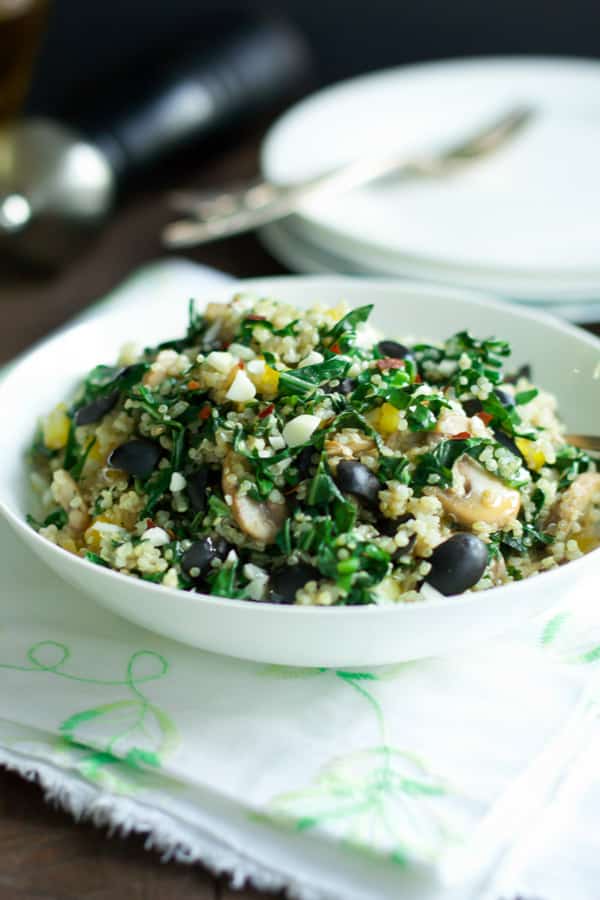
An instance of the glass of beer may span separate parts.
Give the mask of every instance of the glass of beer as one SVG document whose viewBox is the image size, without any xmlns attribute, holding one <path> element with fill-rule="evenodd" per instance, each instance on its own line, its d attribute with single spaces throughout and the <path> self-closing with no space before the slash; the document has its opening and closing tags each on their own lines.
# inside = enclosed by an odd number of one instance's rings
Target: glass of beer
<svg viewBox="0 0 600 900">
<path fill-rule="evenodd" d="M 0 0 L 0 126 L 15 117 L 21 110 L 30 82 L 35 55 L 43 32 L 48 6 L 48 0 Z"/>
</svg>

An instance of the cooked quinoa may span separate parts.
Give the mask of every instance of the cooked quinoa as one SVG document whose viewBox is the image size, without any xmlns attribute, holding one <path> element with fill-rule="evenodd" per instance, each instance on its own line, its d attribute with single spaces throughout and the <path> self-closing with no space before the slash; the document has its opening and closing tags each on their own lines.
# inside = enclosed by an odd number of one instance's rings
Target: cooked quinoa
<svg viewBox="0 0 600 900">
<path fill-rule="evenodd" d="M 381 340 L 367 322 L 372 306 L 299 309 L 272 300 L 236 295 L 229 304 L 209 304 L 202 314 L 191 305 L 186 337 L 139 352 L 129 343 L 115 365 L 96 365 L 72 400 L 59 404 L 40 424 L 31 453 L 33 486 L 38 496 L 37 518 L 29 520 L 41 535 L 69 552 L 130 576 L 172 587 L 247 600 L 327 606 L 418 601 L 424 582 L 445 594 L 485 589 L 527 577 L 577 558 L 600 544 L 600 476 L 587 454 L 565 443 L 553 396 L 533 386 L 528 366 L 502 373 L 511 349 L 502 339 L 477 339 L 465 330 L 438 344 Z"/>
</svg>

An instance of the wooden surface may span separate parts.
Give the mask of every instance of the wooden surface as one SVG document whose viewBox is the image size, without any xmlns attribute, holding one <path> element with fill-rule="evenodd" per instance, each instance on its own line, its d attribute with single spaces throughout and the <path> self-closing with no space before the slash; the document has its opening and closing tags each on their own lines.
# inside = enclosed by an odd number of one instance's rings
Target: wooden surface
<svg viewBox="0 0 600 900">
<path fill-rule="evenodd" d="M 45 804 L 40 788 L 0 769 L 0 900 L 132 900 L 255 900 L 269 896 L 251 889 L 233 893 L 224 879 L 216 879 L 201 867 L 162 863 L 157 855 L 143 850 L 143 839 L 112 837 L 88 824 L 75 824 L 71 818 Z M 166 187 L 209 185 L 256 174 L 258 136 L 245 139 L 241 147 L 216 156 L 201 166 L 189 159 L 169 173 L 159 173 L 152 190 L 140 191 L 125 200 L 113 220 L 96 241 L 62 271 L 51 277 L 21 273 L 0 260 L 0 363 L 6 361 L 115 286 L 137 266 L 165 255 L 159 241 L 160 226 L 170 219 L 163 194 Z M 285 270 L 265 253 L 255 238 L 249 235 L 188 254 L 191 258 L 241 277 L 281 273 Z"/>
</svg>

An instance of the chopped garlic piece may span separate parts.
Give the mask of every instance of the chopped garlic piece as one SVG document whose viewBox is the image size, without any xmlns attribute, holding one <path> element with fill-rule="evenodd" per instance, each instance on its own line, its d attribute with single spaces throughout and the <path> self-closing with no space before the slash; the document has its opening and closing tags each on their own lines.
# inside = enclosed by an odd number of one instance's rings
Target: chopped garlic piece
<svg viewBox="0 0 600 900">
<path fill-rule="evenodd" d="M 319 417 L 307 414 L 303 414 L 294 418 L 287 423 L 283 430 L 283 437 L 289 447 L 299 446 L 307 441 L 318 427 L 321 421 Z"/>
<path fill-rule="evenodd" d="M 149 541 L 152 546 L 159 547 L 167 544 L 170 542 L 170 538 L 167 532 L 163 529 L 159 527 L 152 527 L 144 532 L 140 538 L 144 541 Z"/>
<path fill-rule="evenodd" d="M 185 488 L 187 483 L 185 478 L 182 474 L 178 472 L 174 472 L 171 477 L 170 482 L 169 488 L 171 492 L 180 492 Z"/>
<path fill-rule="evenodd" d="M 231 343 L 227 351 L 237 358 L 246 361 L 251 360 L 255 357 L 255 353 L 251 348 L 241 344 L 235 343 Z"/>
<path fill-rule="evenodd" d="M 299 369 L 301 367 L 310 366 L 322 363 L 324 359 L 323 355 L 317 351 L 312 350 L 298 365 Z"/>
<path fill-rule="evenodd" d="M 226 399 L 236 402 L 246 402 L 253 399 L 256 394 L 256 388 L 245 372 L 239 369 L 229 389 L 226 394 Z"/>
<path fill-rule="evenodd" d="M 256 359 L 249 362 L 247 366 L 247 369 L 249 373 L 256 376 L 260 376 L 264 373 L 266 364 L 264 359 Z"/>
<path fill-rule="evenodd" d="M 231 369 L 235 363 L 234 357 L 229 352 L 213 351 L 208 354 L 206 359 L 206 363 L 216 370 L 226 375 Z"/>
</svg>

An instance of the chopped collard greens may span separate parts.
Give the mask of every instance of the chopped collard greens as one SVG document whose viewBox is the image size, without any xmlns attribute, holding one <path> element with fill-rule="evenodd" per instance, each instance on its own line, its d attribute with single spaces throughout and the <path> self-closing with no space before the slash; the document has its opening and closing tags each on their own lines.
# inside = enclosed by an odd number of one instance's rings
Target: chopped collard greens
<svg viewBox="0 0 600 900">
<path fill-rule="evenodd" d="M 445 595 L 506 584 L 574 559 L 600 544 L 600 477 L 590 456 L 565 443 L 552 396 L 534 386 L 525 360 L 510 363 L 510 345 L 496 337 L 479 338 L 464 329 L 439 344 L 379 338 L 368 320 L 373 306 L 299 309 L 272 300 L 236 295 L 228 305 L 211 303 L 202 311 L 191 302 L 186 336 L 139 351 L 127 344 L 116 364 L 93 367 L 73 399 L 60 404 L 41 422 L 30 453 L 39 510 L 29 523 L 49 540 L 95 564 L 154 583 L 219 596 L 285 604 L 333 606 L 418 601 L 425 582 Z"/>
</svg>

